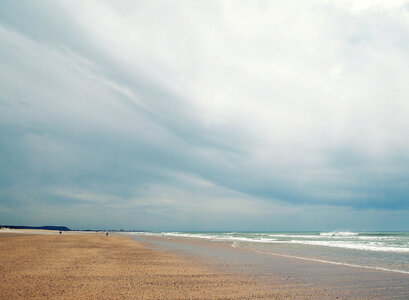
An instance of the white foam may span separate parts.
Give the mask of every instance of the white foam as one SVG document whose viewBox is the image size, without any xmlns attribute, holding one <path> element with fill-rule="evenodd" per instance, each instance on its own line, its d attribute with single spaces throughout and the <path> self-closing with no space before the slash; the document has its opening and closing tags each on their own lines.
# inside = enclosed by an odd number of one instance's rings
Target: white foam
<svg viewBox="0 0 409 300">
<path fill-rule="evenodd" d="M 399 253 L 409 253 L 409 243 L 399 244 L 393 244 L 389 242 L 393 241 L 397 238 L 388 237 L 366 236 L 358 236 L 358 233 L 352 232 L 331 232 L 314 235 L 286 234 L 254 234 L 248 237 L 242 236 L 232 236 L 237 233 L 217 233 L 213 234 L 201 233 L 163 232 L 161 233 L 143 232 L 127 233 L 132 234 L 158 236 L 173 237 L 194 238 L 205 239 L 215 241 L 241 242 L 275 244 L 294 244 L 340 248 L 346 249 L 368 251 L 382 252 Z"/>
<path fill-rule="evenodd" d="M 253 238 L 239 237 L 228 235 L 223 235 L 201 234 L 192 234 L 186 233 L 172 232 L 170 233 L 161 233 L 161 235 L 166 236 L 180 237 L 193 238 L 198 238 L 211 240 L 226 241 L 235 241 L 248 242 L 263 243 L 267 243 L 277 241 L 277 239 L 271 238 L 263 238 L 257 237 Z"/>
<path fill-rule="evenodd" d="M 337 241 L 310 241 L 292 240 L 290 241 L 278 241 L 278 243 L 282 243 L 299 244 L 317 246 L 333 247 L 340 248 L 358 250 L 364 250 L 369 251 L 384 252 L 407 253 L 409 253 L 409 247 L 387 246 L 381 243 L 370 243 L 366 244 L 360 243 L 352 243 Z"/>
<path fill-rule="evenodd" d="M 288 234 L 269 234 L 268 236 L 272 237 L 281 238 L 301 238 L 314 239 L 318 239 L 322 238 L 322 236 L 316 235 L 306 235 Z"/>
<path fill-rule="evenodd" d="M 345 231 L 347 232 L 324 232 L 320 233 L 320 236 L 336 236 L 345 237 L 356 236 L 360 233 L 355 232 L 351 232 Z"/>
</svg>

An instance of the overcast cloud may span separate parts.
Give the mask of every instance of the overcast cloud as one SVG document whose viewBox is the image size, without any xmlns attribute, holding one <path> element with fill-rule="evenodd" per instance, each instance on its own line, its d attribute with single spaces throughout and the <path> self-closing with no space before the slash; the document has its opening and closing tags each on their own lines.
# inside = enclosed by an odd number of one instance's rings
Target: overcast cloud
<svg viewBox="0 0 409 300">
<path fill-rule="evenodd" d="M 409 230 L 409 9 L 409 1 L 323 1 L 15 1 L 0 0 L 0 223 L 33 225 L 60 224 L 75 228 L 115 228 L 163 230 Z"/>
</svg>

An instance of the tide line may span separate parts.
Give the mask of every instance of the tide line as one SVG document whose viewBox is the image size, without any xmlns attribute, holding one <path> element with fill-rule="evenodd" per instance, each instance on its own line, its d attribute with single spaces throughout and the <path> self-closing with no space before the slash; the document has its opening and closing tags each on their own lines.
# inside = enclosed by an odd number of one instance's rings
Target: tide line
<svg viewBox="0 0 409 300">
<path fill-rule="evenodd" d="M 391 269 L 380 267 L 376 267 L 361 265 L 347 263 L 337 262 L 319 259 L 302 257 L 298 256 L 282 254 L 278 253 L 270 252 L 266 252 L 258 250 L 252 250 L 257 253 L 270 255 L 283 257 L 288 258 L 293 258 L 307 261 L 311 261 L 324 263 L 328 264 L 337 265 L 347 266 L 351 267 L 369 269 L 374 270 L 378 270 L 398 273 L 405 274 L 409 275 L 409 271 L 405 271 L 396 269 Z M 237 243 L 233 243 L 230 247 L 237 248 Z"/>
</svg>

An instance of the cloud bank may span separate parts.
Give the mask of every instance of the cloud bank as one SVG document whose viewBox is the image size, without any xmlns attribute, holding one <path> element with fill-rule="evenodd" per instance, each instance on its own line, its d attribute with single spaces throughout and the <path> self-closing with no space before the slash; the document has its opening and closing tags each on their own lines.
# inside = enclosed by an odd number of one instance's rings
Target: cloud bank
<svg viewBox="0 0 409 300">
<path fill-rule="evenodd" d="M 119 227 L 158 230 L 322 230 L 329 229 L 386 230 L 409 229 L 409 85 L 409 3 L 405 1 L 217 1 L 85 1 L 2 1 L 0 16 L 0 223 L 62 224 L 77 228 Z"/>
</svg>

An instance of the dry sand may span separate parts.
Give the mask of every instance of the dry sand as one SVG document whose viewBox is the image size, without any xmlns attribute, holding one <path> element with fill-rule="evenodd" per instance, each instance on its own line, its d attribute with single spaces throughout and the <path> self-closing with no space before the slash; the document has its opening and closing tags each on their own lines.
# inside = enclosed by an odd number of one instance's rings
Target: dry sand
<svg viewBox="0 0 409 300">
<path fill-rule="evenodd" d="M 52 298 L 65 299 L 122 299 L 126 298 L 135 299 L 247 299 L 262 298 L 269 299 L 322 297 L 329 296 L 308 290 L 285 288 L 260 279 L 238 274 L 221 272 L 201 262 L 162 251 L 149 249 L 143 244 L 121 236 L 106 236 L 102 233 L 86 234 L 73 233 L 53 234 L 25 234 L 1 233 L 0 238 L 0 299 Z"/>
</svg>

